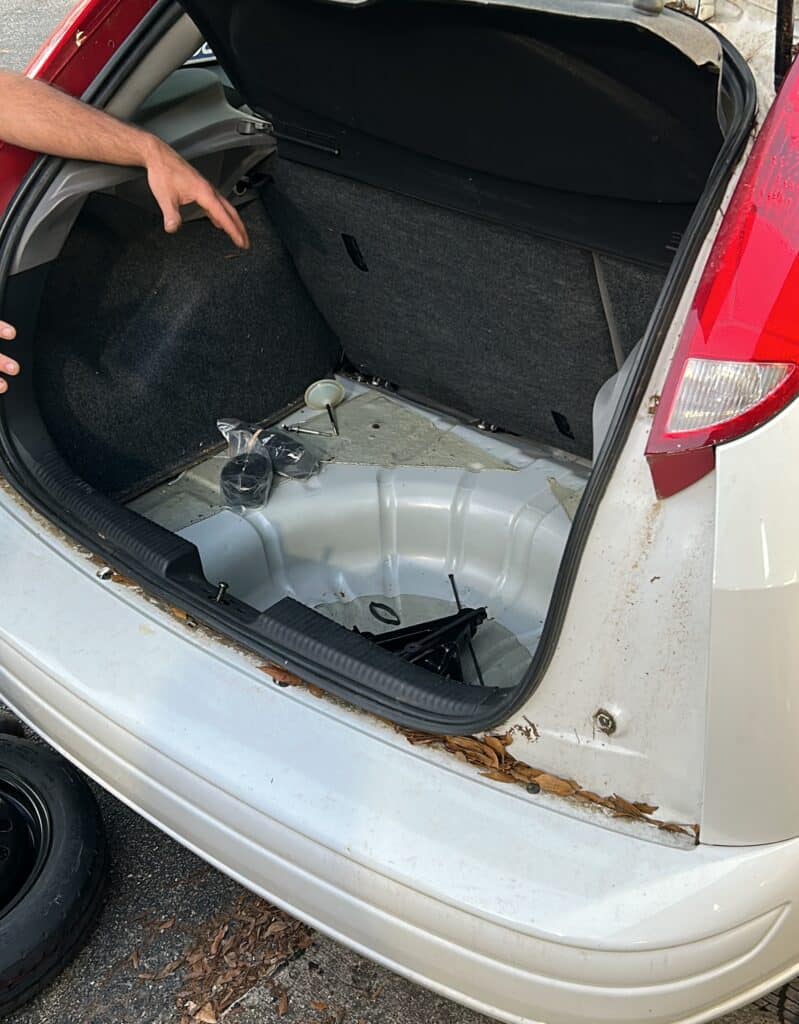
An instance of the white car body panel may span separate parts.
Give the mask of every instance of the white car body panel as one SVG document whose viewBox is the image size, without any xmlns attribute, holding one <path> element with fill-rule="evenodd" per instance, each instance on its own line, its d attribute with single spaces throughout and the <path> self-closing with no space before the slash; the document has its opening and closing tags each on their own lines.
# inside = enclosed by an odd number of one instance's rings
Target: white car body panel
<svg viewBox="0 0 799 1024">
<path fill-rule="evenodd" d="M 760 429 L 717 450 L 717 507 L 711 641 L 711 664 L 703 826 L 708 841 L 719 843 L 769 842 L 799 835 L 799 792 L 794 784 L 799 768 L 799 636 L 799 541 L 795 497 L 799 492 L 799 467 L 793 453 L 799 452 L 799 405 L 796 401 Z"/>
<path fill-rule="evenodd" d="M 678 847 L 643 840 L 561 814 L 559 807 L 481 779 L 465 765 L 419 751 L 378 720 L 299 690 L 278 688 L 247 656 L 187 628 L 130 587 L 97 579 L 95 564 L 32 517 L 4 492 L 0 514 L 3 620 L 0 636 L 1 689 L 12 706 L 69 757 L 145 816 L 230 874 L 314 925 L 413 979 L 505 1021 L 699 1021 L 751 998 L 799 968 L 799 922 L 793 904 L 799 896 L 799 842 L 753 848 Z"/>
</svg>

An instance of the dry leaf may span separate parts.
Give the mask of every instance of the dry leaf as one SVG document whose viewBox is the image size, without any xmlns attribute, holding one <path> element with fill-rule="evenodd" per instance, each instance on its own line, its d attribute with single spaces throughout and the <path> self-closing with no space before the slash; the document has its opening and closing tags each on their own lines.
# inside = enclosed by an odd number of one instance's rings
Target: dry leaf
<svg viewBox="0 0 799 1024">
<path fill-rule="evenodd" d="M 507 770 L 519 781 L 524 784 L 537 781 L 538 777 L 544 773 L 540 770 L 515 760 L 512 765 Z"/>
<path fill-rule="evenodd" d="M 642 814 L 647 815 L 652 815 L 658 810 L 657 806 L 648 804 L 643 802 L 635 801 L 634 805 Z"/>
<path fill-rule="evenodd" d="M 576 797 L 607 808 L 609 805 L 607 798 L 602 797 L 595 793 L 585 790 L 578 790 L 575 794 Z"/>
<path fill-rule="evenodd" d="M 299 686 L 303 685 L 303 681 L 296 675 L 281 667 L 270 663 L 258 667 L 261 671 L 271 676 L 278 685 L 287 686 Z"/>
<path fill-rule="evenodd" d="M 155 979 L 155 974 L 147 972 L 148 973 L 141 973 L 137 976 L 139 980 L 147 981 L 151 981 Z"/>
<path fill-rule="evenodd" d="M 282 933 L 291 927 L 290 923 L 280 922 L 274 922 L 266 929 L 266 935 L 269 936 Z"/>
<path fill-rule="evenodd" d="M 162 933 L 170 929 L 174 926 L 176 918 L 174 916 L 161 922 L 157 929 Z"/>
<path fill-rule="evenodd" d="M 310 1005 L 313 1010 L 318 1011 L 323 1011 L 327 1009 L 328 1003 L 321 1001 L 312 1001 Z"/>
<path fill-rule="evenodd" d="M 491 735 L 486 735 L 484 738 L 484 743 L 488 745 L 498 756 L 500 759 L 504 759 L 505 755 L 505 745 L 498 737 Z"/>
<path fill-rule="evenodd" d="M 498 770 L 480 771 L 481 776 L 497 782 L 514 784 L 517 780 L 510 774 Z"/>
<path fill-rule="evenodd" d="M 140 965 L 140 955 L 137 949 L 134 949 L 131 955 L 131 963 L 134 970 L 138 969 Z"/>
<path fill-rule="evenodd" d="M 278 998 L 277 1011 L 278 1016 L 283 1016 L 288 1012 L 289 1004 L 289 998 L 287 993 L 285 990 L 281 990 Z"/>
<path fill-rule="evenodd" d="M 448 736 L 445 743 L 449 746 L 461 749 L 468 752 L 474 752 L 479 754 L 483 754 L 483 744 L 471 737 L 459 736 Z"/>
<path fill-rule="evenodd" d="M 614 806 L 618 812 L 633 818 L 640 817 L 642 813 L 634 804 L 615 794 L 614 793 L 611 799 Z"/>
<path fill-rule="evenodd" d="M 218 954 L 220 946 L 228 930 L 228 925 L 224 924 L 220 928 L 212 941 L 210 949 L 211 955 L 215 956 Z"/>
<path fill-rule="evenodd" d="M 569 782 L 558 777 L 544 773 L 538 774 L 534 781 L 544 792 L 563 797 L 572 796 L 576 791 L 575 787 Z"/>
<path fill-rule="evenodd" d="M 195 1015 L 193 1019 L 201 1024 L 218 1024 L 218 1019 L 211 1002 L 206 1002 Z"/>
<path fill-rule="evenodd" d="M 696 826 L 691 827 L 687 827 L 671 822 L 660 822 L 658 825 L 659 830 L 671 833 L 677 833 L 691 835 L 691 828 L 696 828 Z"/>
</svg>

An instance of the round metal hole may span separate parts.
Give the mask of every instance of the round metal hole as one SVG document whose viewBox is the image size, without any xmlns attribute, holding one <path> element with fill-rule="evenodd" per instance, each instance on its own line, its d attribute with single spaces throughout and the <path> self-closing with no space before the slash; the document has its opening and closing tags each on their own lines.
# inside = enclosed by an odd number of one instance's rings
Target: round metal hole
<svg viewBox="0 0 799 1024">
<path fill-rule="evenodd" d="M 599 731 L 606 735 L 611 735 L 616 732 L 617 725 L 615 717 L 610 712 L 603 708 L 599 708 L 594 715 L 594 724 Z"/>
<path fill-rule="evenodd" d="M 397 626 L 401 625 L 401 620 L 399 614 L 392 607 L 380 602 L 372 601 L 369 605 L 369 610 L 371 615 L 380 622 L 387 625 Z"/>
</svg>

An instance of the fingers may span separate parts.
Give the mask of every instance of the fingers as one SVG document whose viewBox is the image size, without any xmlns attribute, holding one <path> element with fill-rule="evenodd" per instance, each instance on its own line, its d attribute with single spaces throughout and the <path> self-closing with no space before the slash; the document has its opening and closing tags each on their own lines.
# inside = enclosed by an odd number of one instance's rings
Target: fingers
<svg viewBox="0 0 799 1024">
<path fill-rule="evenodd" d="M 170 148 L 154 141 L 151 158 L 148 164 L 148 183 L 162 213 L 165 231 L 170 234 L 178 231 L 182 222 L 180 207 L 195 202 L 207 215 L 213 224 L 228 235 L 235 245 L 243 249 L 249 248 L 249 240 L 246 229 L 234 207 L 215 190 L 207 180 Z"/>
<path fill-rule="evenodd" d="M 20 370 L 19 364 L 14 360 L 0 352 L 0 373 L 10 376 L 16 376 Z M 7 340 L 13 340 L 16 336 L 16 331 L 12 326 L 0 320 L 0 338 Z M 5 393 L 8 389 L 8 382 L 0 375 L 0 394 Z"/>
<path fill-rule="evenodd" d="M 210 187 L 197 197 L 196 202 L 206 213 L 213 224 L 219 229 L 224 231 L 238 248 L 249 249 L 249 238 L 245 227 L 239 215 L 233 206 L 227 200 Z"/>
<path fill-rule="evenodd" d="M 162 212 L 164 224 L 164 229 L 167 233 L 172 234 L 176 233 L 180 228 L 182 224 L 182 219 L 179 206 L 175 197 L 172 194 L 168 193 L 155 193 L 155 197 Z"/>
</svg>

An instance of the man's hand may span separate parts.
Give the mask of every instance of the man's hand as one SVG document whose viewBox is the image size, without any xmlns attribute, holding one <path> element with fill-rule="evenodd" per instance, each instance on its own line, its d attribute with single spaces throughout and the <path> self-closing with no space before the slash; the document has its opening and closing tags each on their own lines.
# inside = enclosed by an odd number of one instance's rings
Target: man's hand
<svg viewBox="0 0 799 1024">
<path fill-rule="evenodd" d="M 0 69 L 0 140 L 34 151 L 62 157 L 146 168 L 151 190 L 163 213 L 166 230 L 174 233 L 181 225 L 180 206 L 195 202 L 204 210 L 216 227 L 225 231 L 238 247 L 247 248 L 249 244 L 246 230 L 237 212 L 207 181 L 166 144 L 147 132 L 116 119 L 40 82 Z"/>
<path fill-rule="evenodd" d="M 242 249 L 249 248 L 249 238 L 245 227 L 235 208 L 211 186 L 209 182 L 167 145 L 153 136 L 147 136 L 145 164 L 150 189 L 161 209 L 164 220 L 164 227 L 167 232 L 174 233 L 180 228 L 182 222 L 180 207 L 194 202 L 204 210 L 215 227 L 226 232 L 233 242 Z"/>
<path fill-rule="evenodd" d="M 0 352 L 0 373 L 10 376 L 16 376 L 19 372 L 19 365 L 13 360 Z M 16 331 L 12 326 L 0 320 L 0 338 L 4 341 L 12 341 L 16 336 Z M 8 382 L 0 375 L 0 394 L 5 393 L 8 388 Z"/>
</svg>

